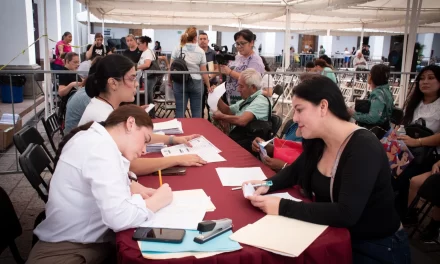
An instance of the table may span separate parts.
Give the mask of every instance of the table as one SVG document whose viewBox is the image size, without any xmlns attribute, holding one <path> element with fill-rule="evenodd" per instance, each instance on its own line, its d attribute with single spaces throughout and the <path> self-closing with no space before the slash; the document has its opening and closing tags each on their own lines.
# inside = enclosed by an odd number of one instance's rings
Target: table
<svg viewBox="0 0 440 264">
<path fill-rule="evenodd" d="M 221 155 L 228 161 L 219 163 L 211 163 L 199 168 L 189 167 L 185 176 L 164 176 L 163 181 L 169 184 L 174 191 L 181 190 L 203 188 L 217 208 L 214 212 L 207 212 L 205 216 L 206 220 L 226 218 L 231 218 L 234 226 L 233 232 L 248 224 L 256 221 L 266 215 L 258 209 L 252 206 L 249 201 L 244 198 L 242 191 L 231 191 L 231 187 L 223 187 L 215 169 L 217 167 L 253 167 L 260 166 L 268 178 L 274 174 L 274 172 L 216 128 L 205 119 L 197 118 L 181 119 L 185 134 L 201 134 L 222 150 Z M 194 263 L 214 263 L 218 264 L 241 263 L 269 264 L 274 263 L 351 263 L 351 244 L 348 229 L 330 227 L 297 258 L 291 258 L 278 255 L 251 246 L 243 245 L 241 250 L 233 252 L 220 254 L 212 257 L 200 259 L 189 257 L 178 259 L 161 260 L 161 263 L 177 263 L 181 264 Z M 118 232 L 116 238 L 118 253 L 118 263 L 154 263 L 160 260 L 149 260 L 142 257 L 137 243 L 131 239 L 134 229 Z M 139 176 L 139 182 L 149 187 L 157 188 L 159 185 L 158 176 Z M 302 198 L 297 188 L 290 188 L 286 190 L 293 196 Z M 161 155 L 159 153 L 149 154 L 156 157 Z M 153 120 L 159 122 L 165 119 Z"/>
</svg>

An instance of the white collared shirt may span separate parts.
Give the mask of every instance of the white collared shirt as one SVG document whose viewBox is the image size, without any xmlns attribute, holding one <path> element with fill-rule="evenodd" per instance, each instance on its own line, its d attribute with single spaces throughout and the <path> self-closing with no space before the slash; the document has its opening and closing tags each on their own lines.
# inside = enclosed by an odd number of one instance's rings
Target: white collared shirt
<svg viewBox="0 0 440 264">
<path fill-rule="evenodd" d="M 97 122 L 105 121 L 110 114 L 113 110 L 113 107 L 106 102 L 103 101 L 96 98 L 92 98 L 90 102 L 87 106 L 84 112 L 78 125 L 79 126 L 80 126 L 92 121 Z"/>
<path fill-rule="evenodd" d="M 113 139 L 104 127 L 94 122 L 88 130 L 79 132 L 65 145 L 50 184 L 49 199 L 46 205 L 46 219 L 38 225 L 34 232 L 43 242 L 55 242 L 66 241 L 80 243 L 97 243 L 110 241 L 113 237 L 108 237 L 110 229 L 116 232 L 130 228 L 138 227 L 142 223 L 154 216 L 153 212 L 147 208 L 144 200 L 139 194 L 131 195 L 129 184 L 128 173 L 130 162 L 126 159 L 122 155 Z"/>
</svg>

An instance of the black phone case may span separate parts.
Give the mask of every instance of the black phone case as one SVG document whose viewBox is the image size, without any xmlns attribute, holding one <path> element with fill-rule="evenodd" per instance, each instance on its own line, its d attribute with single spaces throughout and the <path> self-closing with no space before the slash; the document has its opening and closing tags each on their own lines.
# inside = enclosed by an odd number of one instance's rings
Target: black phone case
<svg viewBox="0 0 440 264">
<path fill-rule="evenodd" d="M 186 233 L 186 231 L 184 232 L 182 237 L 180 240 L 160 239 L 149 238 L 148 239 L 147 234 L 152 228 L 144 228 L 140 227 L 136 229 L 135 230 L 132 239 L 136 241 L 148 241 L 155 242 L 174 243 L 182 243 L 183 241 L 183 239 Z"/>
</svg>

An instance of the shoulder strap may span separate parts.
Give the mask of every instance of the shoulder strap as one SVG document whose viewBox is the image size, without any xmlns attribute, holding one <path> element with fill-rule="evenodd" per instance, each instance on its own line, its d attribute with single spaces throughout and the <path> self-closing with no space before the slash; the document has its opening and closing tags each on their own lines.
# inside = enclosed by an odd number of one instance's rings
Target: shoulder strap
<svg viewBox="0 0 440 264">
<path fill-rule="evenodd" d="M 330 196 L 332 204 L 334 202 L 333 197 L 333 190 L 334 180 L 341 154 L 342 150 L 344 146 L 355 132 L 358 130 L 362 129 L 366 129 L 364 128 L 361 127 L 357 128 L 348 135 L 343 142 L 338 150 L 336 158 L 332 168 L 331 174 L 330 189 Z"/>
<path fill-rule="evenodd" d="M 153 60 L 157 60 L 157 58 L 154 52 L 150 49 L 147 49 L 152 53 L 153 57 Z"/>
</svg>

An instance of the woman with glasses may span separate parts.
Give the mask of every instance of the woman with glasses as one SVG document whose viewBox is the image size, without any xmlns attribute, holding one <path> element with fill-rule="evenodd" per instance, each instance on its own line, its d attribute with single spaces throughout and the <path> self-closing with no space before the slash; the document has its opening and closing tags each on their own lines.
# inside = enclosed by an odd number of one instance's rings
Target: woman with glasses
<svg viewBox="0 0 440 264">
<path fill-rule="evenodd" d="M 264 63 L 259 55 L 253 51 L 256 39 L 256 35 L 251 31 L 247 29 L 244 29 L 234 34 L 235 46 L 239 53 L 235 58 L 235 61 L 231 61 L 228 65 L 221 65 L 220 67 L 223 74 L 227 75 L 226 84 L 226 91 L 229 104 L 233 104 L 238 101 L 242 99 L 237 89 L 238 85 L 238 81 L 241 72 L 248 68 L 253 68 L 258 72 L 263 75 L 265 71 Z"/>
</svg>

